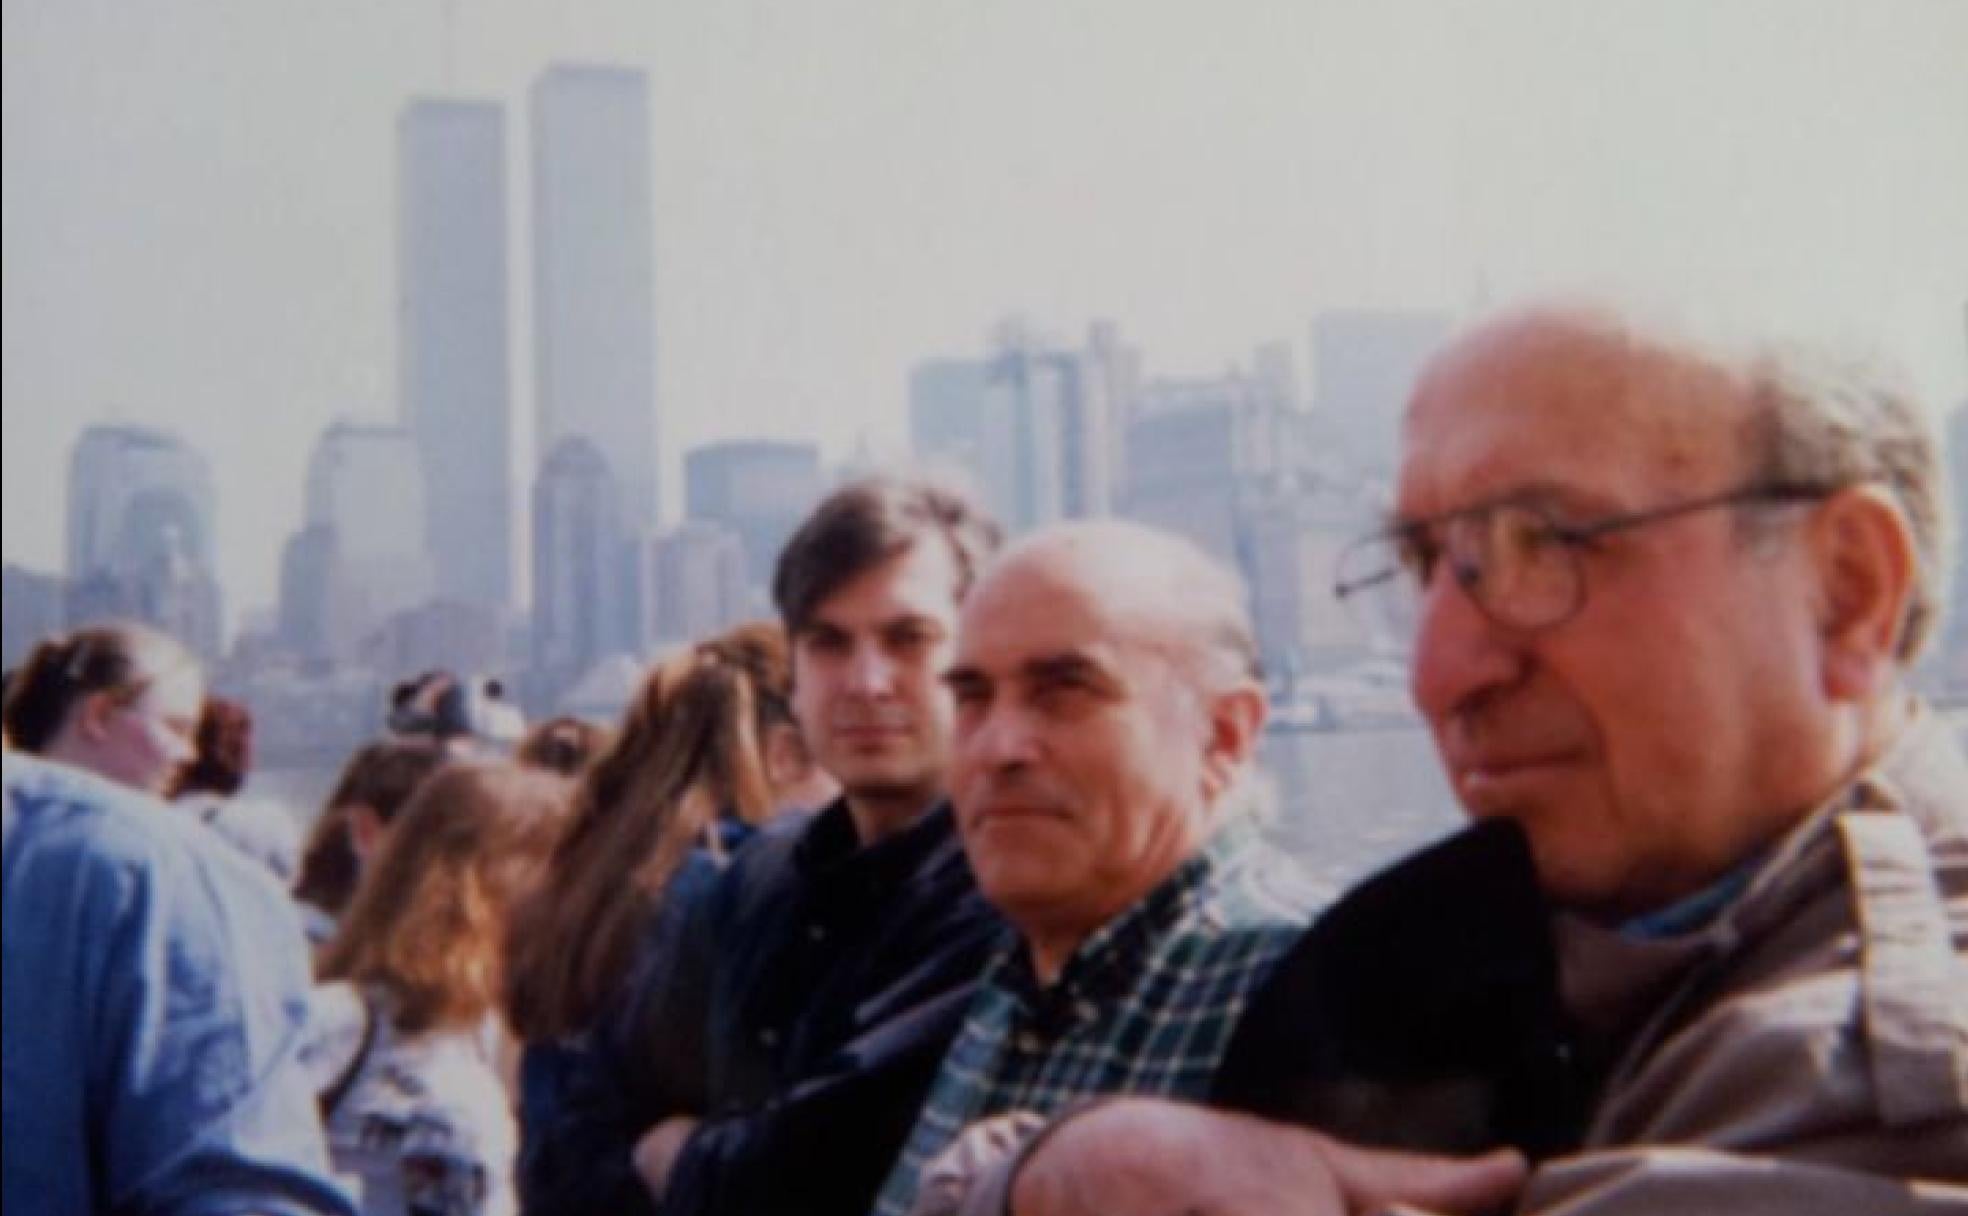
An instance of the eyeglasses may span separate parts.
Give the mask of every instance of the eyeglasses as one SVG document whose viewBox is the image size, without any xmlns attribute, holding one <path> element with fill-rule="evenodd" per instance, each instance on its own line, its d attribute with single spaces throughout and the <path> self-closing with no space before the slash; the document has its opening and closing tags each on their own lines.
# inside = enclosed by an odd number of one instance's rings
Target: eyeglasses
<svg viewBox="0 0 1968 1216">
<path fill-rule="evenodd" d="M 1377 639 L 1405 646 L 1414 638 L 1422 596 L 1444 558 L 1455 581 L 1492 623 L 1509 630 L 1527 632 L 1555 627 L 1574 616 L 1584 604 L 1585 582 L 1580 555 L 1602 537 L 1706 510 L 1756 504 L 1787 504 L 1819 501 L 1843 488 L 1785 483 L 1755 483 L 1712 495 L 1579 524 L 1560 521 L 1547 508 L 1530 501 L 1504 500 L 1401 523 L 1355 542 L 1341 554 L 1333 589 Z"/>
</svg>

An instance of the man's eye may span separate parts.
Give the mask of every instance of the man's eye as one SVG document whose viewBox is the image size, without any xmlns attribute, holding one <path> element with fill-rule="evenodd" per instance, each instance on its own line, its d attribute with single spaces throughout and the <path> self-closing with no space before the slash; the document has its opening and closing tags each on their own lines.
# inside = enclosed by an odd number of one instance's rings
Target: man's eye
<svg viewBox="0 0 1968 1216">
<path fill-rule="evenodd" d="M 891 631 L 887 636 L 888 643 L 892 649 L 904 651 L 918 650 L 934 644 L 937 636 L 931 629 L 918 626 L 909 626 Z"/>
<path fill-rule="evenodd" d="M 1419 583 L 1427 584 L 1440 555 L 1440 545 L 1432 534 L 1422 528 L 1401 532 L 1393 540 L 1394 557 L 1401 570 Z"/>
<path fill-rule="evenodd" d="M 842 634 L 830 632 L 814 632 L 808 634 L 805 640 L 805 646 L 811 652 L 830 655 L 839 653 L 845 649 L 846 639 Z"/>
</svg>

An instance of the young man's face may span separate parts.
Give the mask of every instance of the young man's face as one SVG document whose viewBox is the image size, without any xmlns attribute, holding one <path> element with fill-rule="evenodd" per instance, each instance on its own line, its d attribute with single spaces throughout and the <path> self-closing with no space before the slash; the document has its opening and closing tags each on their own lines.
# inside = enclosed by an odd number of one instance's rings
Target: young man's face
<svg viewBox="0 0 1968 1216">
<path fill-rule="evenodd" d="M 848 581 L 820 604 L 793 640 L 794 710 L 817 763 L 838 781 L 849 798 L 925 804 L 942 793 L 950 729 L 950 699 L 939 679 L 949 660 L 955 626 L 958 569 L 946 542 L 929 536 Z"/>
<path fill-rule="evenodd" d="M 1527 830 L 1544 884 L 1562 901 L 1616 917 L 1648 909 L 1700 888 L 1766 843 L 1825 791 L 1824 759 L 1833 753 L 1821 696 L 1812 574 L 1793 530 L 1746 543 L 1737 511 L 1722 507 L 1600 537 L 1573 549 L 1583 589 L 1576 613 L 1547 627 L 1515 630 L 1490 619 L 1442 561 L 1423 591 L 1412 678 L 1416 703 L 1430 724 L 1452 784 L 1469 814 L 1512 818 Z M 1508 498 L 1535 501 L 1555 519 L 1575 524 L 1723 493 L 1749 477 L 1729 399 L 1680 369 L 1651 362 L 1613 343 L 1573 334 L 1529 331 L 1476 340 L 1425 381 L 1406 425 L 1397 516 L 1413 521 Z"/>
</svg>

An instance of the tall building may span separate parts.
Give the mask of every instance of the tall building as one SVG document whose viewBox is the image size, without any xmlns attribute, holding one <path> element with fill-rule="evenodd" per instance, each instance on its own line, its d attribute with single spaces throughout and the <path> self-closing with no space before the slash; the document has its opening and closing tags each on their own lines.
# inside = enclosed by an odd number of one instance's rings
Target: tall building
<svg viewBox="0 0 1968 1216">
<path fill-rule="evenodd" d="M 338 420 L 325 429 L 316 444 L 309 465 L 304 526 L 289 543 L 283 558 L 281 633 L 286 644 L 305 656 L 328 661 L 354 658 L 367 636 L 394 615 L 429 601 L 435 587 L 425 535 L 427 517 L 419 448 L 407 429 Z"/>
<path fill-rule="evenodd" d="M 593 443 L 580 436 L 565 436 L 553 446 L 542 466 L 533 494 L 534 576 L 533 620 L 534 666 L 550 682 L 571 683 L 601 657 L 637 646 L 633 631 L 633 550 L 624 539 L 619 519 L 618 488 L 609 467 Z"/>
<path fill-rule="evenodd" d="M 72 451 L 68 492 L 67 548 L 69 578 L 81 579 L 106 569 L 125 576 L 141 570 L 175 547 L 194 563 L 209 570 L 214 560 L 215 491 L 206 459 L 175 436 L 153 429 L 128 426 L 93 426 L 82 433 Z"/>
<path fill-rule="evenodd" d="M 221 642 L 220 597 L 214 569 L 215 492 L 206 459 L 174 436 L 146 428 L 96 425 L 80 435 L 71 457 L 68 503 L 69 619 L 74 624 L 112 616 L 136 617 L 174 635 L 207 659 L 217 658 Z"/>
<path fill-rule="evenodd" d="M 1446 342 L 1452 330 L 1452 319 L 1446 313 L 1418 310 L 1353 310 L 1324 313 L 1313 320 L 1313 405 L 1357 472 L 1372 475 L 1389 473 L 1395 465 L 1400 417 L 1417 378 L 1429 358 Z"/>
<path fill-rule="evenodd" d="M 919 458 L 964 474 L 1002 525 L 1015 534 L 1056 520 L 1106 514 L 1112 504 L 1116 413 L 1125 406 L 1138 365 L 1130 364 L 1110 330 L 1097 327 L 1087 352 L 1042 342 L 1014 319 L 999 324 L 990 354 L 982 360 L 933 359 L 912 368 L 909 389 L 912 444 Z"/>
<path fill-rule="evenodd" d="M 494 102 L 419 100 L 405 107 L 399 121 L 399 371 L 404 421 L 416 440 L 425 494 L 426 533 L 440 595 L 503 609 L 513 601 L 510 479 L 511 405 L 510 401 L 505 123 L 502 107 Z"/>
<path fill-rule="evenodd" d="M 746 583 L 746 554 L 740 537 L 730 529 L 708 521 L 692 520 L 656 539 L 648 548 L 647 587 L 644 598 L 650 609 L 646 632 L 657 647 L 700 640 L 756 614 Z"/>
<path fill-rule="evenodd" d="M 918 459 L 941 471 L 962 478 L 982 505 L 1001 521 L 1009 516 L 1011 488 L 1014 482 L 1012 433 L 989 408 L 990 367 L 984 360 L 938 358 L 917 363 L 910 371 L 908 385 L 909 419 L 912 448 Z"/>
<path fill-rule="evenodd" d="M 734 532 L 743 543 L 747 581 L 753 589 L 768 590 L 780 549 L 820 497 L 824 487 L 818 448 L 810 444 L 773 441 L 738 441 L 706 445 L 688 452 L 685 462 L 685 512 L 690 519 L 718 523 Z"/>
<path fill-rule="evenodd" d="M 653 242 L 647 78 L 642 71 L 616 67 L 559 64 L 537 78 L 531 93 L 535 363 L 538 450 L 546 452 L 567 435 L 582 436 L 604 457 L 621 493 L 622 521 L 631 534 L 649 533 L 657 525 L 659 493 L 655 428 Z"/>
<path fill-rule="evenodd" d="M 1125 464 L 1125 434 L 1138 405 L 1142 378 L 1142 358 L 1139 350 L 1124 341 L 1115 322 L 1100 320 L 1090 326 L 1085 357 L 1085 407 L 1088 433 L 1100 435 L 1101 449 L 1088 449 L 1083 456 L 1086 471 L 1082 474 L 1095 507 L 1087 514 L 1102 514 L 1113 509 L 1127 476 Z"/>
</svg>

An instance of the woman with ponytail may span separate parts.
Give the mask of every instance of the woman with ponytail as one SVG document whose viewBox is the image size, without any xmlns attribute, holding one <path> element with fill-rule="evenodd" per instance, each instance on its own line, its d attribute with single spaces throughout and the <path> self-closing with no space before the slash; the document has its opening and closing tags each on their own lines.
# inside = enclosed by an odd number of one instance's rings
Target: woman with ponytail
<svg viewBox="0 0 1968 1216">
<path fill-rule="evenodd" d="M 790 711 L 790 666 L 783 632 L 764 622 L 737 628 L 679 653 L 650 672 L 612 744 L 582 775 L 572 822 L 551 860 L 546 880 L 515 918 L 509 940 L 506 1003 L 509 1022 L 528 1043 L 522 1062 L 521 1197 L 529 1213 L 647 1210 L 649 1201 L 629 1158 L 637 1137 L 660 1117 L 703 1104 L 702 1050 L 683 1031 L 702 1019 L 664 1018 L 666 1034 L 644 1033 L 653 996 L 673 1010 L 701 991 L 701 940 L 683 940 L 687 910 L 754 826 L 785 808 L 818 806 L 832 796 L 831 783 L 807 755 Z"/>
</svg>

